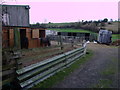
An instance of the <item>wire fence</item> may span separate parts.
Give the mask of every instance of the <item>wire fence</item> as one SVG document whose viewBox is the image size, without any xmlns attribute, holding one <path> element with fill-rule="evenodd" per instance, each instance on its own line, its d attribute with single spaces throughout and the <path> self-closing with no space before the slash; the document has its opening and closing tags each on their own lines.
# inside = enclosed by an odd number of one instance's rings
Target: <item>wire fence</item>
<svg viewBox="0 0 120 90">
<path fill-rule="evenodd" d="M 55 35 L 48 35 L 50 36 L 46 36 L 50 39 L 51 45 L 58 45 L 62 47 L 66 46 L 67 45 L 74 46 L 78 46 L 76 45 L 82 46 L 85 41 L 90 39 L 89 38 L 89 37 L 82 36 L 82 37 L 71 36 L 67 36 Z"/>
</svg>

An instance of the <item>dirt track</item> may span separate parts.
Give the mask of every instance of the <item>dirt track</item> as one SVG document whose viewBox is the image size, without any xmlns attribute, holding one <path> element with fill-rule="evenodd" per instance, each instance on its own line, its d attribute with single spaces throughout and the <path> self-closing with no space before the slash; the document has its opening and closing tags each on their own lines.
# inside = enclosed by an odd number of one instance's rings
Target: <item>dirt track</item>
<svg viewBox="0 0 120 90">
<path fill-rule="evenodd" d="M 87 48 L 93 50 L 94 54 L 92 58 L 82 66 L 78 69 L 76 70 L 67 77 L 61 82 L 60 82 L 53 86 L 53 88 L 91 88 L 95 85 L 99 83 L 100 80 L 104 78 L 105 79 L 106 77 L 103 77 L 103 75 L 101 75 L 101 72 L 105 70 L 105 69 L 109 67 L 110 63 L 111 65 L 113 60 L 117 60 L 118 58 L 118 48 L 112 47 L 106 45 L 102 45 L 90 43 L 87 46 Z M 109 78 L 114 80 L 113 81 L 112 85 L 109 87 L 112 88 L 118 87 L 117 76 L 113 76 Z M 116 63 L 114 67 L 116 67 L 119 65 L 116 65 L 117 63 L 116 61 Z M 108 78 L 110 77 L 107 77 Z"/>
</svg>

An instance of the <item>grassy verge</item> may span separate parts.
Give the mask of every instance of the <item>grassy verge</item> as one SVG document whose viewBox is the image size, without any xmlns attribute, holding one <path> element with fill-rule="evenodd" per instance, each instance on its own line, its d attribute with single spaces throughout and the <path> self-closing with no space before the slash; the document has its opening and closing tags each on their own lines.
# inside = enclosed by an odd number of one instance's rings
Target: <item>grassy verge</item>
<svg viewBox="0 0 120 90">
<path fill-rule="evenodd" d="M 88 61 L 91 56 L 92 58 L 93 52 L 90 50 L 88 50 L 86 54 L 86 55 L 83 56 L 75 62 L 68 68 L 66 68 L 59 72 L 49 78 L 38 84 L 33 87 L 33 89 L 36 88 L 50 88 L 57 83 L 63 80 L 64 80 L 64 78 L 74 71 L 74 70 L 78 68 L 83 64 Z"/>
<path fill-rule="evenodd" d="M 104 70 L 101 72 L 102 77 L 105 77 L 103 79 L 99 80 L 99 83 L 94 86 L 94 88 L 111 88 L 111 85 L 113 85 L 113 83 L 115 83 L 117 81 L 115 79 L 118 69 L 117 69 L 117 59 L 114 59 L 112 60 L 112 64 L 109 64 L 109 66 Z M 115 85 L 115 84 L 114 85 Z"/>
</svg>

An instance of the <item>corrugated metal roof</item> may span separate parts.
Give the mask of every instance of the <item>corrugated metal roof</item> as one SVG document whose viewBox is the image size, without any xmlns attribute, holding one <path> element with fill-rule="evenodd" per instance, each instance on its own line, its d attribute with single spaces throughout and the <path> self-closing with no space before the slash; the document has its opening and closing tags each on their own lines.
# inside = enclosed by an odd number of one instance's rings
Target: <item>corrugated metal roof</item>
<svg viewBox="0 0 120 90">
<path fill-rule="evenodd" d="M 4 4 L 1 6 L 17 6 L 15 7 L 19 6 L 17 7 L 23 6 L 21 7 L 26 6 L 30 6 L 28 5 L 10 5 Z"/>
</svg>

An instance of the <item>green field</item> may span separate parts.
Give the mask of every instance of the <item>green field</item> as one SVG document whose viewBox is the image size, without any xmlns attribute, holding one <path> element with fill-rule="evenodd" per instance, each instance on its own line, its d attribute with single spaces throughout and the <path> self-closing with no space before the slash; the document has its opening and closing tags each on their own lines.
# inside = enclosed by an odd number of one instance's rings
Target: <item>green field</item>
<svg viewBox="0 0 120 90">
<path fill-rule="evenodd" d="M 74 24 L 76 22 L 68 22 L 64 23 L 50 23 L 46 26 L 61 26 Z"/>
<path fill-rule="evenodd" d="M 112 41 L 114 41 L 120 39 L 120 34 L 113 34 L 112 37 Z"/>
<path fill-rule="evenodd" d="M 95 33 L 87 30 L 77 29 L 47 29 L 50 30 L 55 30 L 61 32 L 74 32 L 87 33 Z"/>
</svg>

